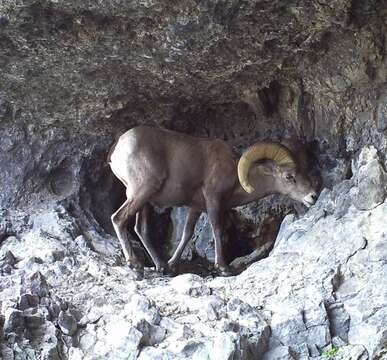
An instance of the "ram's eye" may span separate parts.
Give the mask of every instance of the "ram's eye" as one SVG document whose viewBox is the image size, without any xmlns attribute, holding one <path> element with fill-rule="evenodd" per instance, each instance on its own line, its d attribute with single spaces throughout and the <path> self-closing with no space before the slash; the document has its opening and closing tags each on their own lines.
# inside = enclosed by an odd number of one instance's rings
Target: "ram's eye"
<svg viewBox="0 0 387 360">
<path fill-rule="evenodd" d="M 285 178 L 287 179 L 285 180 L 289 180 L 289 181 L 294 179 L 294 176 L 290 174 L 286 174 Z"/>
</svg>

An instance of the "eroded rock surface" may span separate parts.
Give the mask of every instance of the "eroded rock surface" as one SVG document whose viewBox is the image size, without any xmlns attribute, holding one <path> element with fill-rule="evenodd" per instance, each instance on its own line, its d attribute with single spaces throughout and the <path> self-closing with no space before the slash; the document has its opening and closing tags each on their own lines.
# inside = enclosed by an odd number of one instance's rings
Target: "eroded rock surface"
<svg viewBox="0 0 387 360">
<path fill-rule="evenodd" d="M 385 285 L 387 260 L 385 219 L 387 215 L 386 190 L 386 175 L 375 148 L 365 148 L 352 165 L 353 177 L 338 184 L 330 190 L 324 189 L 317 203 L 303 216 L 290 215 L 285 218 L 270 256 L 252 265 L 240 275 L 227 278 L 184 274 L 171 278 L 159 276 L 148 269 L 141 276 L 121 263 L 117 241 L 106 236 L 103 251 L 97 252 L 90 241 L 82 240 L 74 231 L 76 220 L 62 207 L 58 206 L 56 212 L 46 208 L 30 214 L 31 225 L 16 237 L 10 236 L 3 241 L 0 251 L 1 263 L 8 270 L 1 273 L 0 297 L 1 353 L 4 359 L 18 359 L 27 354 L 30 358 L 65 359 L 266 359 L 326 359 L 333 347 L 336 359 L 382 359 L 386 351 L 387 331 L 387 290 Z M 377 192 L 364 191 L 363 181 L 372 181 Z M 43 215 L 47 220 L 43 225 L 38 221 Z M 362 177 L 365 171 L 370 175 L 366 178 Z"/>
<path fill-rule="evenodd" d="M 0 207 L 13 209 L 34 206 L 43 201 L 73 201 L 78 209 L 111 233 L 110 215 L 123 201 L 124 191 L 106 165 L 106 154 L 117 135 L 138 124 L 160 126 L 196 135 L 223 138 L 239 151 L 256 140 L 268 138 L 276 140 L 295 138 L 306 145 L 312 155 L 311 168 L 323 174 L 323 183 L 330 186 L 348 176 L 350 157 L 366 145 L 373 144 L 380 151 L 386 151 L 386 140 L 385 25 L 381 0 L 289 1 L 247 1 L 227 0 L 163 2 L 155 1 L 3 0 L 0 5 L 0 164 Z M 276 227 L 293 206 L 292 202 L 280 209 L 281 201 L 253 208 L 238 214 L 241 224 L 233 234 L 239 234 L 246 243 L 260 234 L 261 222 L 250 224 L 248 213 L 252 212 L 263 219 L 268 212 L 276 212 Z M 207 221 L 203 218 L 193 244 L 184 255 L 187 260 L 198 257 L 211 262 L 213 251 Z M 178 230 L 179 214 L 173 211 L 175 226 L 156 226 L 153 232 L 158 240 L 167 239 L 163 247 L 172 252 L 174 229 Z M 15 231 L 5 224 L 0 230 L 0 240 Z M 242 232 L 245 225 L 253 227 L 252 231 Z M 158 234 L 160 228 L 169 228 L 169 232 Z M 254 248 L 253 244 L 243 251 L 238 256 Z"/>
</svg>

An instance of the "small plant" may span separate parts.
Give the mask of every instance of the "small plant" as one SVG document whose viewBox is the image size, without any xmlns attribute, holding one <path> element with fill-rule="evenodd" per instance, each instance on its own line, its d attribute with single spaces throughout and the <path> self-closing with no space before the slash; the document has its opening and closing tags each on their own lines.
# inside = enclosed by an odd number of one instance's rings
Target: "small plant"
<svg viewBox="0 0 387 360">
<path fill-rule="evenodd" d="M 335 355 L 338 351 L 338 348 L 334 347 L 332 347 L 332 348 L 323 352 L 322 353 L 321 355 L 326 357 L 330 357 Z"/>
</svg>

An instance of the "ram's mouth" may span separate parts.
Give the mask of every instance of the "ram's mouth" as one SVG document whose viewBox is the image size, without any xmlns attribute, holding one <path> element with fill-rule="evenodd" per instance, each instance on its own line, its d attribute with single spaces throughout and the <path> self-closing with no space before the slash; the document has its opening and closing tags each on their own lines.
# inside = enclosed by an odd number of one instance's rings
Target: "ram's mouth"
<svg viewBox="0 0 387 360">
<path fill-rule="evenodd" d="M 316 203 L 317 197 L 316 193 L 312 192 L 305 196 L 302 201 L 305 206 L 309 208 Z"/>
<path fill-rule="evenodd" d="M 307 207 L 310 208 L 314 203 L 315 202 L 310 202 L 306 200 L 303 200 L 303 204 Z"/>
</svg>

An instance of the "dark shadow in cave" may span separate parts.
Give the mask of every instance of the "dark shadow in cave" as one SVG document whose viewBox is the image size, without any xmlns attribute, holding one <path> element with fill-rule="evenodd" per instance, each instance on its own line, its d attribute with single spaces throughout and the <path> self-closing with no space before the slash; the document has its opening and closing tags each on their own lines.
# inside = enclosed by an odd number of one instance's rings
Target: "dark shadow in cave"
<svg viewBox="0 0 387 360">
<path fill-rule="evenodd" d="M 80 202 L 82 208 L 86 211 L 90 212 L 106 233 L 114 235 L 115 233 L 111 223 L 110 217 L 122 204 L 125 200 L 125 186 L 115 177 L 106 161 L 107 150 L 103 149 L 94 152 L 92 157 L 84 162 L 80 175 L 81 177 Z"/>
<path fill-rule="evenodd" d="M 227 262 L 233 266 L 237 266 L 237 271 L 242 271 L 252 263 L 250 259 L 254 259 L 253 253 L 258 251 L 260 255 L 252 262 L 255 262 L 267 257 L 274 246 L 281 223 L 286 214 L 287 213 L 275 213 L 269 209 L 267 213 L 264 214 L 259 224 L 249 221 L 242 221 L 235 210 L 229 211 L 230 225 L 228 228 L 228 241 L 226 245 Z M 257 236 L 252 236 L 250 235 L 256 232 L 257 227 L 261 228 Z"/>
<path fill-rule="evenodd" d="M 258 91 L 258 96 L 262 104 L 263 109 L 266 116 L 270 116 L 277 112 L 278 111 L 278 107 L 280 95 L 281 87 L 280 83 L 274 80 L 275 81 L 270 82 L 269 86 L 262 89 Z"/>
</svg>

